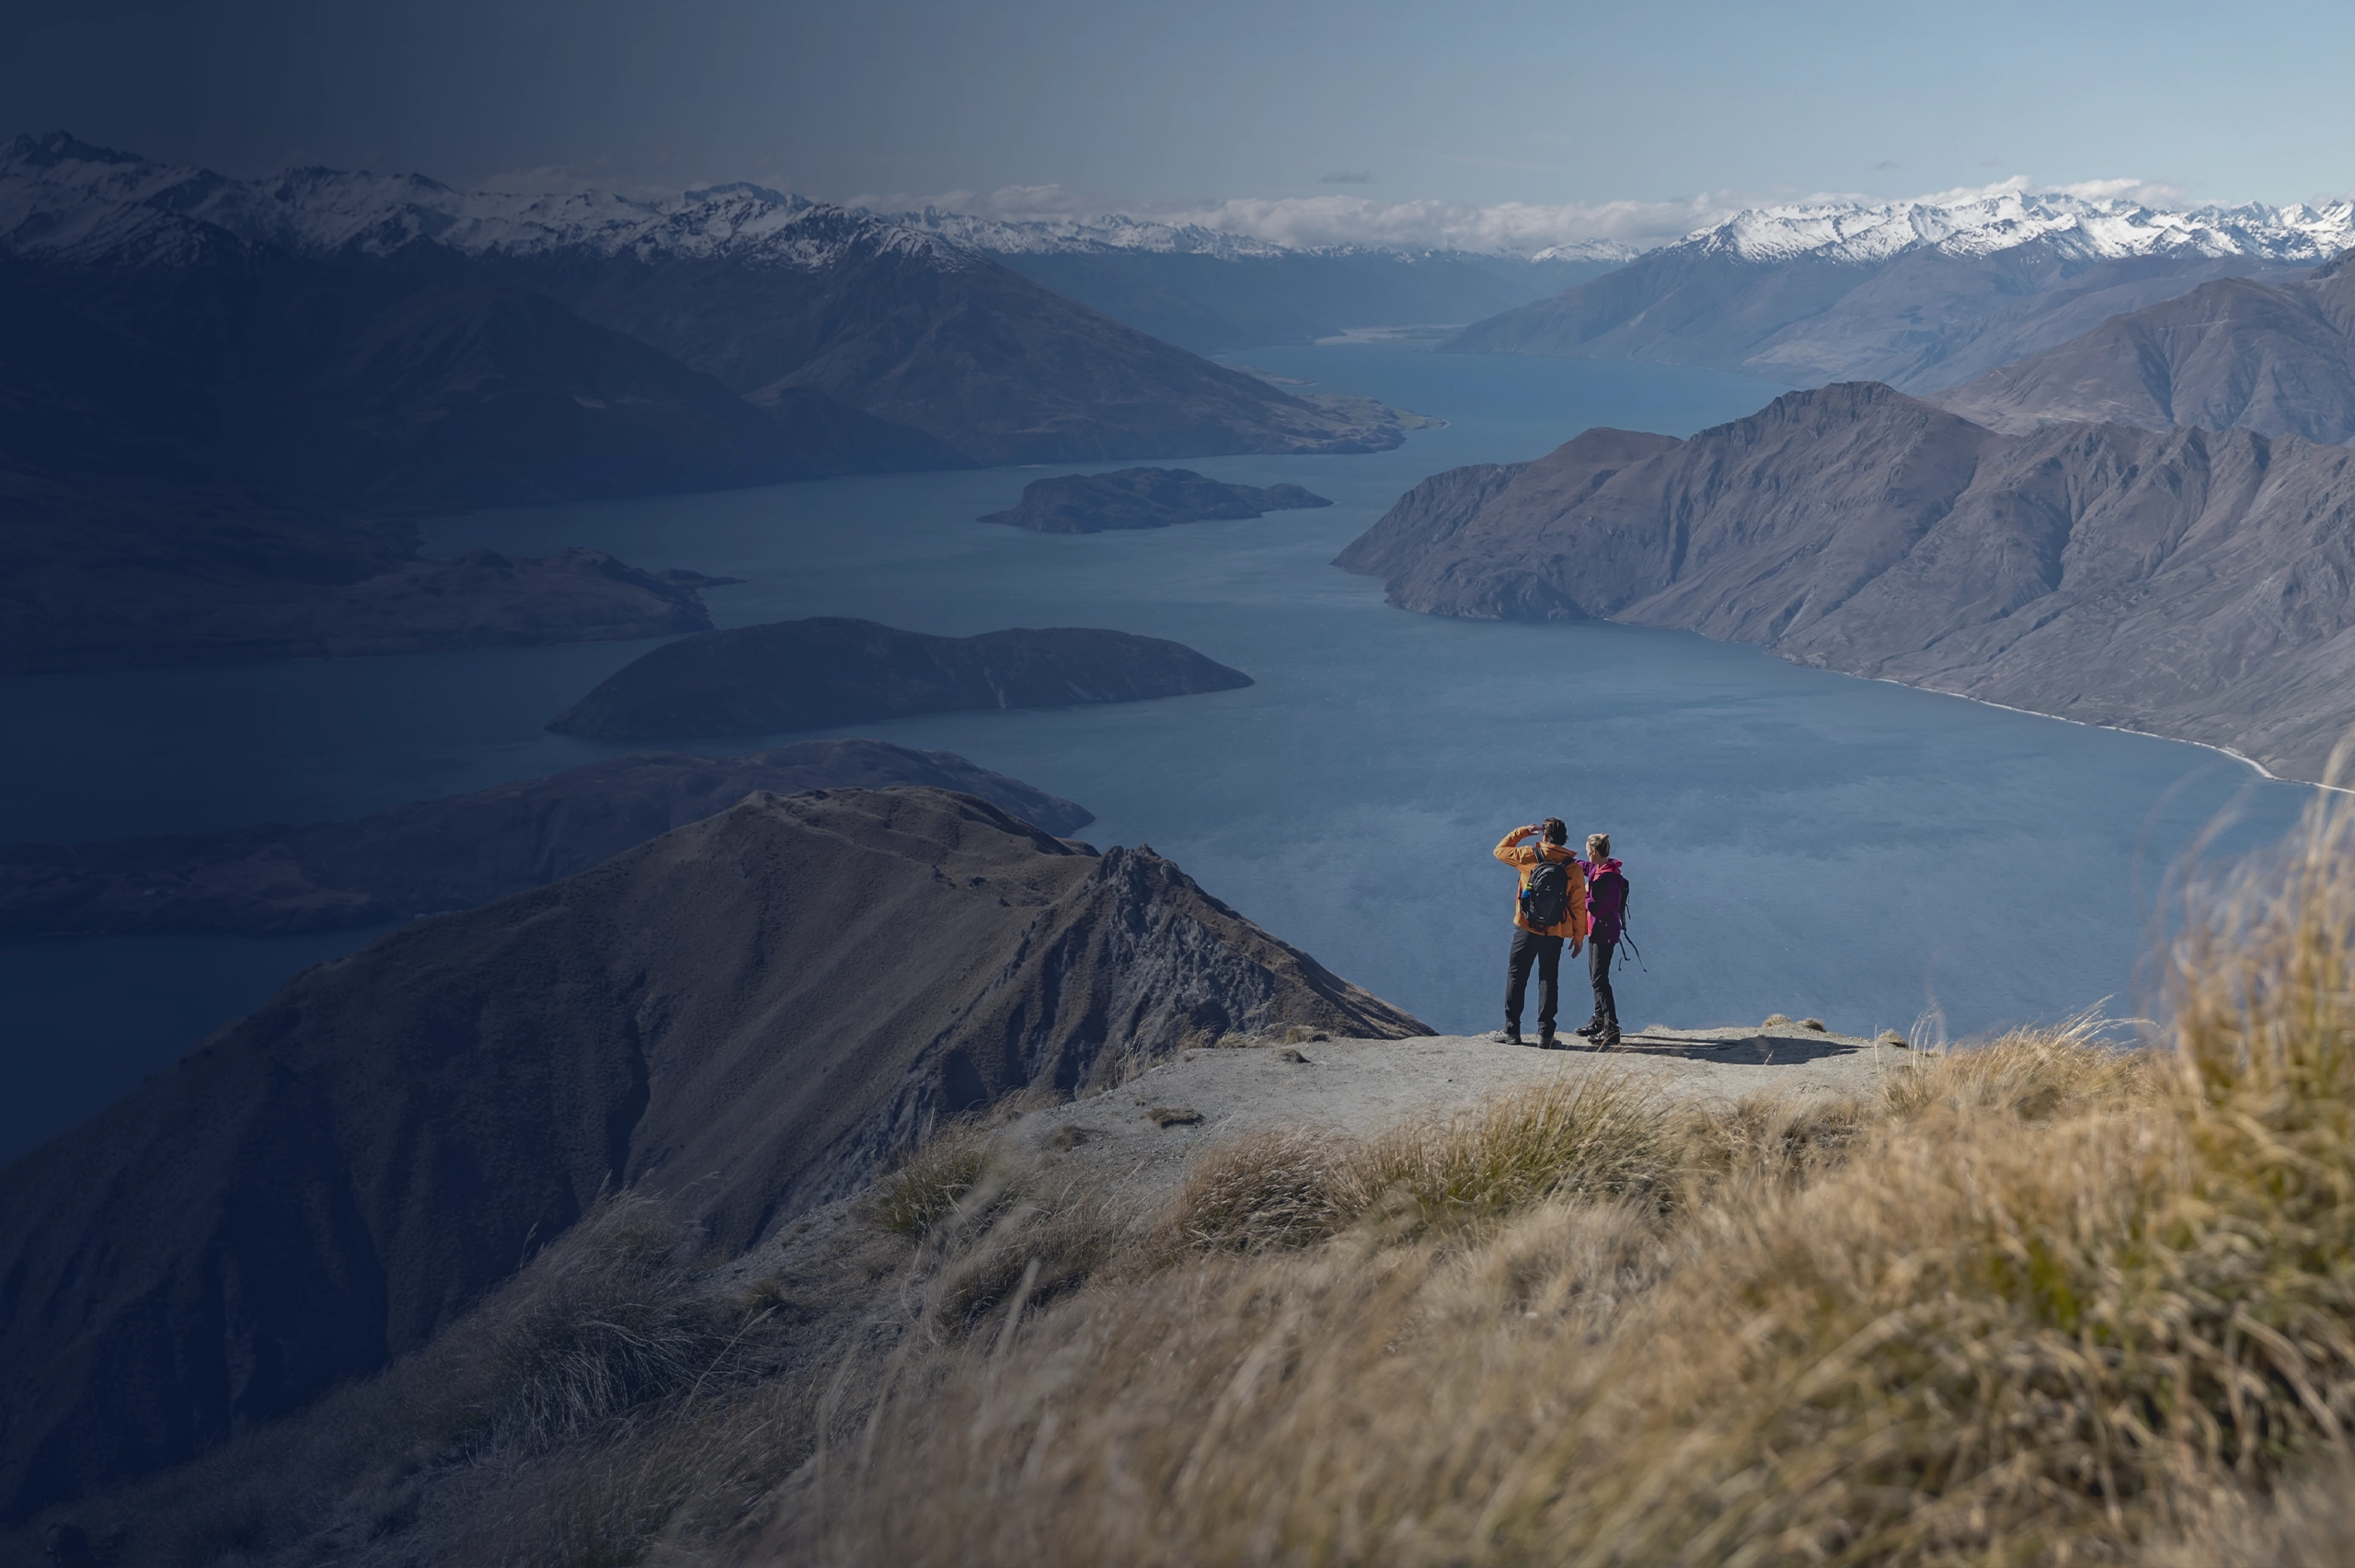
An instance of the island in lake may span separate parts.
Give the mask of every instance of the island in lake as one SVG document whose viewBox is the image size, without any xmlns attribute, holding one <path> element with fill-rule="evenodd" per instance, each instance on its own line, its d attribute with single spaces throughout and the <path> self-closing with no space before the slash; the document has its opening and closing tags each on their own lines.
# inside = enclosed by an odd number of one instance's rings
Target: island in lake
<svg viewBox="0 0 2355 1568">
<path fill-rule="evenodd" d="M 1258 487 L 1214 481 L 1190 470 L 1138 466 L 1108 474 L 1066 475 L 1030 482 L 1016 508 L 985 515 L 979 521 L 1048 532 L 1071 533 L 1165 527 L 1184 522 L 1251 519 L 1269 511 L 1328 507 L 1332 502 L 1292 483 Z"/>
<path fill-rule="evenodd" d="M 620 670 L 545 727 L 557 732 L 619 741 L 780 733 L 926 713 L 984 708 L 1028 708 L 1139 700 L 1248 687 L 1252 679 L 1175 641 L 1095 628 L 1007 629 L 959 638 L 909 632 L 858 619 L 820 617 L 702 633 L 657 648 Z"/>
</svg>

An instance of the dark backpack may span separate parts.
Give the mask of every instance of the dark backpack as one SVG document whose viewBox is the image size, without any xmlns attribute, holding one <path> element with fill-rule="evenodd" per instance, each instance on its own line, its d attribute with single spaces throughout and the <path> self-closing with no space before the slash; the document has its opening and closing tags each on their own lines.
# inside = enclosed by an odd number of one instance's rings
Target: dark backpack
<svg viewBox="0 0 2355 1568">
<path fill-rule="evenodd" d="M 1570 889 L 1568 862 L 1545 858 L 1541 848 L 1539 861 L 1532 869 L 1519 898 L 1522 915 L 1528 924 L 1542 931 L 1561 923 L 1568 912 Z"/>
</svg>

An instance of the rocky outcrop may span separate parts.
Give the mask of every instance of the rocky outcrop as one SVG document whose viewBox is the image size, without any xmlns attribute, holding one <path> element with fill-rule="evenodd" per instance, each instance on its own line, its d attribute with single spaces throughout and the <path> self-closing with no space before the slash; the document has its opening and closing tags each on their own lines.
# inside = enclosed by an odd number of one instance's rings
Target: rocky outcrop
<svg viewBox="0 0 2355 1568">
<path fill-rule="evenodd" d="M 914 750 L 867 738 L 818 740 L 720 759 L 670 753 L 632 753 L 546 777 L 392 808 L 356 820 L 296 828 L 267 825 L 213 833 L 56 845 L 0 845 L 0 937 L 179 933 L 281 934 L 365 926 L 431 912 L 467 909 L 578 874 L 671 829 L 707 818 L 752 793 L 916 784 L 970 793 L 1057 836 L 1075 833 L 1094 818 L 1085 808 L 947 752 Z"/>
<path fill-rule="evenodd" d="M 1228 690 L 1252 685 L 1250 678 L 1174 641 L 1090 628 L 1010 629 L 956 639 L 908 632 L 861 620 L 822 617 L 709 632 L 657 648 L 615 673 L 546 726 L 551 731 L 626 741 L 788 732 L 924 713 L 968 709 L 1039 707 L 1127 701 Z"/>
<path fill-rule="evenodd" d="M 740 1250 L 808 1207 L 851 1192 L 935 1120 L 1019 1092 L 1068 1096 L 1108 1082 L 1130 1057 L 1167 1056 L 1188 1039 L 1291 1023 L 1361 1037 L 1430 1032 L 1238 916 L 1148 849 L 1086 853 L 966 795 L 910 788 L 753 795 L 572 878 L 474 910 L 417 922 L 354 956 L 320 966 L 100 1116 L 0 1173 L 0 1514 L 11 1518 L 107 1480 L 173 1461 L 420 1345 L 615 1185 L 673 1194 L 695 1209 L 717 1248 Z"/>
<path fill-rule="evenodd" d="M 1262 487 L 1216 482 L 1190 470 L 1139 467 L 1105 474 L 1068 475 L 1029 482 L 1016 508 L 983 515 L 979 521 L 1055 532 L 1083 532 L 1162 527 L 1200 521 L 1251 519 L 1271 510 L 1324 508 L 1333 503 L 1289 482 Z"/>
<path fill-rule="evenodd" d="M 1493 471 L 1426 483 L 1370 533 L 1355 569 L 1381 569 L 1395 604 L 1429 612 L 1535 621 L 1603 617 L 1759 644 L 1792 659 L 2076 719 L 2230 747 L 2286 775 L 2316 778 L 2355 709 L 2355 452 L 2285 437 L 2069 424 L 2009 437 L 1872 383 L 1785 395 L 1759 414 L 1684 440 L 1593 429 L 1498 482 Z"/>
<path fill-rule="evenodd" d="M 2238 278 L 2207 284 L 2176 300 L 2112 317 L 2087 333 L 1934 395 L 1930 400 L 1982 425 L 2017 434 L 2054 421 L 2113 422 L 2158 430 L 2180 426 L 2216 430 L 2243 429 L 2329 443 L 2355 441 L 2355 252 L 2299 280 L 2277 283 Z"/>
</svg>

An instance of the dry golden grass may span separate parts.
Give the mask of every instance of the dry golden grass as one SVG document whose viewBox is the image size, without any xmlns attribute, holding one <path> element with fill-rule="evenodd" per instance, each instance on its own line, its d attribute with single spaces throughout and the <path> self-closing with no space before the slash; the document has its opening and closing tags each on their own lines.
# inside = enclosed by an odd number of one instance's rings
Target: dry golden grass
<svg viewBox="0 0 2355 1568">
<path fill-rule="evenodd" d="M 879 1415 L 869 1442 L 813 1470 L 773 1549 L 787 1558 L 849 1563 L 2087 1562 L 2182 1549 L 2308 1455 L 2339 1453 L 2355 1395 L 2355 832 L 2344 809 L 2324 809 L 2292 853 L 2196 908 L 2169 964 L 2165 1026 L 2147 1051 L 2106 1048 L 2085 1022 L 1919 1064 L 1861 1104 L 1801 1112 L 1754 1104 L 1672 1124 L 1621 1112 L 1628 1134 L 1581 1138 L 1564 1116 L 1500 1139 L 1496 1126 L 1423 1128 L 1370 1147 L 1270 1136 L 1203 1164 L 1180 1212 L 1188 1239 L 1235 1253 L 1081 1293 L 982 1351 L 953 1348 Z M 1402 1192 L 1424 1223 L 1404 1242 L 1357 1221 Z"/>
<path fill-rule="evenodd" d="M 1208 1151 L 1195 1164 L 1166 1225 L 1182 1243 L 1217 1251 L 1304 1246 L 1368 1221 L 1395 1235 L 1492 1219 L 1561 1193 L 1598 1198 L 1655 1195 L 1667 1186 L 1672 1161 L 1662 1111 L 1622 1075 L 1592 1074 L 1518 1090 L 1466 1115 L 1419 1117 L 1362 1143 L 1305 1129 L 1270 1129 Z"/>
<path fill-rule="evenodd" d="M 912 1151 L 898 1167 L 877 1183 L 867 1205 L 869 1217 L 879 1228 L 919 1242 L 953 1215 L 982 1182 L 993 1152 L 989 1134 L 972 1126 L 959 1125 L 945 1128 Z"/>
</svg>

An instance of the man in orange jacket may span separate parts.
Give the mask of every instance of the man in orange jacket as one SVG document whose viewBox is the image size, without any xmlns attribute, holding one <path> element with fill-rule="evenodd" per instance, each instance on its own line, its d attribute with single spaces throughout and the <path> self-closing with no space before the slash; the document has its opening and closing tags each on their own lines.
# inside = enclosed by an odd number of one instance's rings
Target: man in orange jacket
<svg viewBox="0 0 2355 1568">
<path fill-rule="evenodd" d="M 1552 1048 L 1555 1045 L 1560 962 L 1564 939 L 1569 940 L 1572 956 L 1578 955 L 1589 931 L 1585 877 L 1567 843 L 1567 825 L 1558 818 L 1547 818 L 1543 824 L 1520 827 L 1507 833 L 1493 852 L 1497 860 L 1520 870 L 1520 882 L 1505 1001 L 1506 1025 L 1501 1036 L 1506 1043 L 1522 1044 L 1521 1023 L 1527 980 L 1534 962 L 1538 973 L 1538 1047 Z M 1541 837 L 1536 846 L 1522 842 L 1534 836 Z"/>
</svg>

